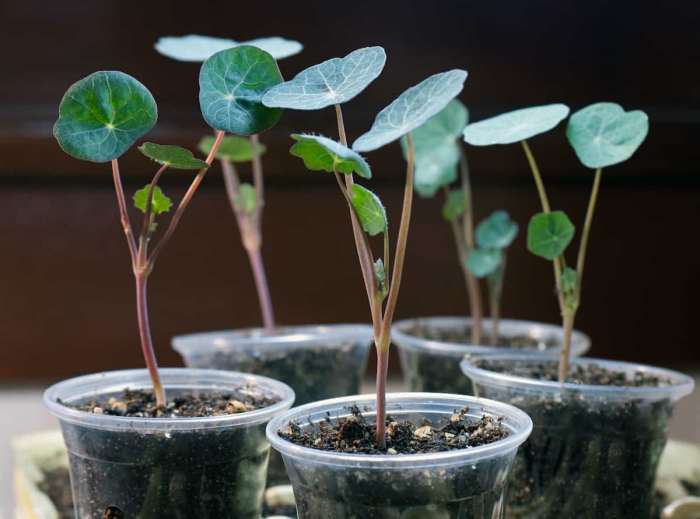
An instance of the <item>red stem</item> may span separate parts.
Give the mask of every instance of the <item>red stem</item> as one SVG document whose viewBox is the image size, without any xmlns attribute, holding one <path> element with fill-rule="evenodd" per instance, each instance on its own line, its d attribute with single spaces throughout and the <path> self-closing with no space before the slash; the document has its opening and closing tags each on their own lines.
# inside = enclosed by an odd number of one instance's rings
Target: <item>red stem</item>
<svg viewBox="0 0 700 519">
<path fill-rule="evenodd" d="M 160 379 L 157 362 L 154 350 L 153 345 L 148 314 L 147 297 L 147 288 L 148 272 L 141 271 L 135 273 L 137 308 L 137 317 L 143 354 L 149 374 L 153 384 L 157 407 L 165 407 L 166 403 L 166 399 L 165 392 Z"/>
<path fill-rule="evenodd" d="M 386 385 L 388 372 L 389 354 L 389 345 L 375 344 L 377 352 L 376 394 L 376 442 L 380 450 L 386 449 Z"/>
<path fill-rule="evenodd" d="M 247 250 L 249 259 L 253 273 L 254 278 L 264 325 L 266 332 L 270 333 L 274 332 L 275 326 L 275 319 L 265 270 L 260 249 L 260 247 L 251 250 Z"/>
</svg>

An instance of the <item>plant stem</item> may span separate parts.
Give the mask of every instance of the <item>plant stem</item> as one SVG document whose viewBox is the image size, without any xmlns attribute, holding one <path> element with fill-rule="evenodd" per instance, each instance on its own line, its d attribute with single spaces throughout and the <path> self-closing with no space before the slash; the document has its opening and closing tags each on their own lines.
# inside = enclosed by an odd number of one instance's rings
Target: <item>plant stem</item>
<svg viewBox="0 0 700 519">
<path fill-rule="evenodd" d="M 166 403 L 166 399 L 165 392 L 160 379 L 157 362 L 154 350 L 153 345 L 148 314 L 147 297 L 147 289 L 148 271 L 135 271 L 137 309 L 137 318 L 143 354 L 150 377 L 152 381 L 157 407 L 165 407 Z"/>
<path fill-rule="evenodd" d="M 500 306 L 506 267 L 506 254 L 503 252 L 501 264 L 497 271 L 488 278 L 490 307 L 490 313 L 492 325 L 490 340 L 491 345 L 497 346 L 500 332 Z"/>
<path fill-rule="evenodd" d="M 586 254 L 590 231 L 597 200 L 602 174 L 602 169 L 598 168 L 595 173 L 594 181 L 590 197 L 579 247 L 576 269 L 577 271 L 577 290 L 576 299 L 580 299 L 581 286 L 583 277 Z"/>
<path fill-rule="evenodd" d="M 564 309 L 563 314 L 563 325 L 564 339 L 562 348 L 560 352 L 560 356 L 558 374 L 558 379 L 560 383 L 565 382 L 569 371 L 571 344 L 573 329 L 575 315 L 575 311 Z"/>
<path fill-rule="evenodd" d="M 462 228 L 464 235 L 464 242 L 465 249 L 464 259 L 462 267 L 466 280 L 472 322 L 471 337 L 472 343 L 477 345 L 481 343 L 482 327 L 482 318 L 483 312 L 481 302 L 481 297 L 478 280 L 472 274 L 467 267 L 466 262 L 474 247 L 474 235 L 473 208 L 471 186 L 468 164 L 466 154 L 460 146 L 460 167 L 462 188 L 465 201 L 465 209 L 462 216 Z"/>
<path fill-rule="evenodd" d="M 224 131 L 221 130 L 217 132 L 215 140 L 205 161 L 207 166 L 199 170 L 188 189 L 182 198 L 170 221 L 166 231 L 156 246 L 149 260 L 150 266 L 152 267 L 161 251 L 171 238 L 183 214 L 197 190 L 214 159 L 221 143 L 225 135 Z"/>
<path fill-rule="evenodd" d="M 389 352 L 390 340 L 385 344 L 377 344 L 377 361 L 376 384 L 376 433 L 375 440 L 379 449 L 383 451 L 386 447 L 386 385 L 388 374 Z"/>
<path fill-rule="evenodd" d="M 114 183 L 121 223 L 127 242 L 132 262 L 132 265 L 135 264 L 137 255 L 137 248 L 128 212 L 117 159 L 113 159 L 111 162 Z"/>
<path fill-rule="evenodd" d="M 150 235 L 151 224 L 153 220 L 153 214 L 152 207 L 154 192 L 158 182 L 163 173 L 167 170 L 168 166 L 163 164 L 158 170 L 151 181 L 147 195 L 146 208 L 144 215 L 139 237 L 139 254 L 147 255 L 148 242 Z"/>
<path fill-rule="evenodd" d="M 271 301 L 267 279 L 260 248 L 248 251 L 249 259 L 253 273 L 255 283 L 259 298 L 259 302 L 265 330 L 269 333 L 275 332 L 275 324 L 274 313 Z"/>
</svg>

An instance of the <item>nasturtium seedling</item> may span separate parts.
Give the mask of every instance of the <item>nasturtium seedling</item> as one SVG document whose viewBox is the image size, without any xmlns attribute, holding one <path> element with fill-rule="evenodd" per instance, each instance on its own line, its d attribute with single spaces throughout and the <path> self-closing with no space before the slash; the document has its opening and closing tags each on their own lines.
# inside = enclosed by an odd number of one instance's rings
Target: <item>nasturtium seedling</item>
<svg viewBox="0 0 700 519">
<path fill-rule="evenodd" d="M 161 54 L 174 60 L 189 62 L 203 62 L 218 52 L 241 45 L 249 45 L 257 47 L 267 52 L 277 60 L 292 56 L 300 52 L 304 48 L 299 42 L 279 37 L 271 37 L 259 38 L 242 42 L 238 42 L 232 39 L 190 34 L 183 36 L 167 36 L 159 38 L 154 47 Z"/>
<path fill-rule="evenodd" d="M 299 110 L 315 110 L 330 106 L 344 103 L 355 97 L 377 78 L 383 69 L 386 61 L 385 50 L 381 47 L 368 47 L 355 50 L 343 58 L 334 58 L 306 69 L 299 73 L 291 80 L 273 87 L 268 90 L 263 98 L 263 103 L 269 107 L 287 108 Z"/>
<path fill-rule="evenodd" d="M 170 198 L 165 195 L 159 186 L 155 186 L 153 190 L 151 204 L 153 214 L 158 215 L 169 212 L 172 206 L 172 202 Z M 133 198 L 134 206 L 142 212 L 146 213 L 151 186 L 148 184 L 134 194 Z"/>
<path fill-rule="evenodd" d="M 499 144 L 509 144 L 526 140 L 539 134 L 547 132 L 557 126 L 569 113 L 569 108 L 563 104 L 552 104 L 522 109 L 510 112 L 477 122 L 469 124 L 464 130 L 463 136 L 465 141 L 471 145 L 480 146 Z"/>
<path fill-rule="evenodd" d="M 236 136 L 226 136 L 221 142 L 217 152 L 216 158 L 230 161 L 235 163 L 240 162 L 244 163 L 252 161 L 254 157 L 263 155 L 266 150 L 266 146 L 259 142 L 253 142 L 249 139 Z M 213 136 L 202 137 L 198 145 L 199 150 L 206 155 L 208 155 L 215 141 Z"/>
<path fill-rule="evenodd" d="M 70 155 L 78 159 L 96 162 L 108 162 L 121 156 L 141 137 L 151 130 L 157 119 L 157 108 L 154 98 L 145 86 L 129 75 L 116 71 L 103 71 L 93 73 L 70 86 L 60 103 L 58 119 L 54 126 L 53 133 L 61 148 Z"/>
<path fill-rule="evenodd" d="M 297 141 L 290 150 L 291 154 L 302 159 L 308 170 L 315 171 L 325 171 L 330 173 L 337 172 L 347 174 L 355 173 L 367 179 L 371 178 L 371 169 L 365 160 L 360 154 L 337 142 L 319 135 L 301 134 L 293 134 L 291 138 Z"/>
<path fill-rule="evenodd" d="M 204 62 L 199 77 L 200 89 L 199 100 L 204 119 L 212 128 L 239 135 L 250 135 L 259 133 L 275 125 L 279 120 L 282 113 L 281 109 L 265 107 L 261 101 L 262 97 L 269 88 L 282 82 L 282 76 L 275 60 L 270 54 L 256 47 L 246 45 L 242 45 L 218 52 Z"/>
<path fill-rule="evenodd" d="M 137 149 L 147 157 L 164 166 L 175 169 L 190 170 L 197 170 L 208 166 L 206 162 L 195 157 L 192 152 L 182 147 L 171 145 L 162 145 L 150 142 L 146 142 Z"/>
<path fill-rule="evenodd" d="M 354 141 L 352 148 L 357 151 L 362 152 L 372 151 L 392 142 L 413 131 L 444 108 L 450 101 L 460 93 L 467 76 L 467 71 L 456 69 L 450 71 L 436 74 L 403 92 L 400 96 L 377 115 L 371 129 Z"/>
<path fill-rule="evenodd" d="M 647 136 L 649 124 L 647 115 L 643 112 L 638 110 L 627 112 L 619 105 L 614 103 L 596 103 L 580 110 L 571 116 L 567 128 L 567 137 L 581 162 L 587 167 L 593 169 L 607 167 L 624 161 L 631 157 Z"/>
<path fill-rule="evenodd" d="M 385 209 L 379 197 L 369 190 L 358 184 L 354 184 L 352 187 L 351 199 L 352 205 L 364 231 L 371 236 L 387 232 L 388 222 Z"/>
<path fill-rule="evenodd" d="M 575 227 L 566 214 L 562 211 L 555 211 L 547 213 L 539 213 L 533 216 L 529 222 L 527 236 L 527 246 L 529 251 L 536 255 L 549 260 L 553 260 L 564 252 L 574 237 L 575 231 Z"/>
</svg>

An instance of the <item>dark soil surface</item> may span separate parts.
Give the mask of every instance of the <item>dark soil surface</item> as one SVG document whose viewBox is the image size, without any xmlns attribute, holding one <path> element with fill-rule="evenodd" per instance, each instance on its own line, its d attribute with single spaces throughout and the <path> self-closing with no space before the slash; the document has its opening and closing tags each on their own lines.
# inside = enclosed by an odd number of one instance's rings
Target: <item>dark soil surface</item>
<svg viewBox="0 0 700 519">
<path fill-rule="evenodd" d="M 58 519 L 74 519 L 74 515 L 73 500 L 71 491 L 69 471 L 67 467 L 60 467 L 58 468 L 44 472 L 44 476 L 43 480 L 39 485 L 40 490 L 48 495 L 58 512 Z"/>
<path fill-rule="evenodd" d="M 640 387 L 658 387 L 670 385 L 672 381 L 637 370 L 632 376 L 624 372 L 611 370 L 595 364 L 580 365 L 572 363 L 566 383 L 586 385 Z M 477 358 L 474 362 L 478 367 L 491 371 L 540 380 L 549 381 L 558 381 L 558 360 L 535 362 L 530 361 L 515 364 L 512 360 L 502 362 Z"/>
<path fill-rule="evenodd" d="M 414 327 L 405 331 L 406 334 L 430 340 L 463 344 L 471 344 L 471 326 L 466 326 L 459 328 L 439 328 L 429 325 L 416 324 Z M 555 347 L 559 344 L 555 341 L 549 341 L 539 340 L 526 335 L 510 336 L 500 336 L 495 344 L 491 344 L 489 339 L 490 335 L 489 327 L 485 327 L 482 333 L 482 341 L 481 345 L 486 346 L 531 349 L 547 349 Z"/>
<path fill-rule="evenodd" d="M 63 404 L 76 409 L 92 413 L 117 416 L 149 418 L 204 417 L 238 414 L 266 407 L 278 401 L 265 395 L 256 386 L 246 386 L 229 393 L 207 392 L 198 392 L 197 394 L 181 395 L 169 398 L 166 407 L 157 407 L 153 393 L 149 391 L 124 389 L 123 393 L 107 398 L 87 401 L 77 404 Z"/>
<path fill-rule="evenodd" d="M 434 424 L 427 420 L 418 424 L 407 421 L 396 421 L 388 415 L 387 420 L 387 450 L 380 450 L 375 443 L 375 423 L 366 420 L 359 408 L 352 407 L 352 416 L 332 421 L 329 417 L 316 428 L 305 430 L 296 423 L 290 423 L 286 431 L 279 433 L 282 437 L 298 445 L 322 450 L 347 453 L 374 454 L 413 454 L 439 452 L 474 447 L 494 442 L 508 436 L 508 432 L 499 421 L 486 415 L 477 421 L 467 415 L 468 407 L 456 412 L 444 423 Z"/>
</svg>

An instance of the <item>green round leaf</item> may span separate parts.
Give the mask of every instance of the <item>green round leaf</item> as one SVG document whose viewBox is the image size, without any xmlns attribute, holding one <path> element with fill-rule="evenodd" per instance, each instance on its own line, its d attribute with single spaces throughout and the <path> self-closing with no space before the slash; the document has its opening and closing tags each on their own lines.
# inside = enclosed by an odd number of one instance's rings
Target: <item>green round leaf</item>
<svg viewBox="0 0 700 519">
<path fill-rule="evenodd" d="M 152 211 L 154 215 L 157 215 L 168 212 L 172 206 L 172 202 L 170 198 L 165 195 L 159 186 L 155 186 L 152 199 Z M 134 204 L 136 208 L 145 213 L 146 211 L 148 199 L 148 193 L 150 188 L 150 184 L 148 184 L 136 192 L 133 197 Z"/>
<path fill-rule="evenodd" d="M 430 197 L 434 196 L 438 189 L 448 185 L 455 181 L 457 177 L 457 163 L 453 163 L 450 159 L 450 152 L 446 152 L 442 155 L 437 155 L 431 160 L 424 160 L 416 163 L 414 175 L 414 186 L 417 193 L 424 197 Z"/>
<path fill-rule="evenodd" d="M 212 128 L 240 135 L 249 135 L 259 133 L 273 126 L 280 120 L 282 110 L 262 106 L 261 99 L 266 90 L 282 81 L 282 77 L 277 64 L 270 54 L 255 47 L 243 45 L 219 52 L 208 59 L 202 66 L 199 78 L 200 90 L 199 97 L 201 110 L 205 120 Z"/>
<path fill-rule="evenodd" d="M 294 134 L 290 136 L 296 141 L 290 150 L 291 154 L 303 159 L 305 166 L 312 171 L 337 172 L 347 174 L 356 173 L 365 178 L 371 178 L 371 170 L 364 158 L 356 152 L 337 142 L 322 136 L 306 134 Z"/>
<path fill-rule="evenodd" d="M 265 153 L 266 147 L 261 143 L 257 143 L 254 150 L 250 139 L 237 136 L 226 136 L 222 141 L 217 151 L 216 159 L 221 159 L 228 160 L 232 162 L 248 162 L 252 160 L 255 155 L 261 155 Z M 215 141 L 214 136 L 208 136 L 201 139 L 198 145 L 199 150 L 206 155 L 208 155 Z"/>
<path fill-rule="evenodd" d="M 351 201 L 363 230 L 371 236 L 386 232 L 388 224 L 385 208 L 378 197 L 373 193 L 359 184 L 353 184 L 351 196 Z"/>
<path fill-rule="evenodd" d="M 568 116 L 569 108 L 563 104 L 551 104 L 521 109 L 503 114 L 468 125 L 465 129 L 463 134 L 465 142 L 477 146 L 484 146 L 498 144 L 508 144 L 522 141 L 552 129 Z"/>
<path fill-rule="evenodd" d="M 630 158 L 645 139 L 648 133 L 649 124 L 647 114 L 639 110 L 627 112 L 619 105 L 614 103 L 597 103 L 586 107 L 573 114 L 569 120 L 567 131 L 567 138 L 574 149 L 580 161 L 587 167 L 594 169 L 610 166 L 624 161 Z"/>
<path fill-rule="evenodd" d="M 201 159 L 195 158 L 191 151 L 181 147 L 172 145 L 162 145 L 150 142 L 146 142 L 138 148 L 141 153 L 150 158 L 156 162 L 174 169 L 193 170 L 197 170 L 208 167 L 207 163 Z"/>
<path fill-rule="evenodd" d="M 504 249 L 509 246 L 518 234 L 518 224 L 511 220 L 507 212 L 502 210 L 494 212 L 486 219 L 481 222 L 477 227 L 475 231 L 476 241 L 480 248 Z"/>
<path fill-rule="evenodd" d="M 377 115 L 371 129 L 353 142 L 353 149 L 363 152 L 372 151 L 398 139 L 404 135 L 416 129 L 441 110 L 455 97 L 460 93 L 467 76 L 467 71 L 456 69 L 450 71 L 436 74 L 403 92 L 400 96 Z"/>
<path fill-rule="evenodd" d="M 482 249 L 473 249 L 469 254 L 467 261 L 467 268 L 476 278 L 482 278 L 492 274 L 499 268 L 502 262 L 502 251 L 498 249 Z"/>
<path fill-rule="evenodd" d="M 299 110 L 316 110 L 332 105 L 344 103 L 353 98 L 365 89 L 382 71 L 386 61 L 386 55 L 383 47 L 369 47 L 355 50 L 343 58 L 334 58 L 306 69 L 299 73 L 291 80 L 276 86 L 267 91 L 262 102 L 269 107 L 289 108 Z"/>
<path fill-rule="evenodd" d="M 530 221 L 528 226 L 527 241 L 527 247 L 529 251 L 536 255 L 549 260 L 553 260 L 562 254 L 572 240 L 575 232 L 575 227 L 565 213 L 561 211 L 554 211 L 549 213 L 539 213 L 533 216 Z"/>
<path fill-rule="evenodd" d="M 240 186 L 238 195 L 234 200 L 234 204 L 236 208 L 246 214 L 251 215 L 255 212 L 257 204 L 257 194 L 255 189 L 250 183 L 242 183 Z"/>
<path fill-rule="evenodd" d="M 304 48 L 299 42 L 278 37 L 269 37 L 240 42 L 230 39 L 190 34 L 183 36 L 168 36 L 159 38 L 154 47 L 160 54 L 176 60 L 188 62 L 203 62 L 216 53 L 240 45 L 251 45 L 259 48 L 269 53 L 277 60 L 285 58 L 298 53 Z"/>
<path fill-rule="evenodd" d="M 463 190 L 459 189 L 450 191 L 442 209 L 442 215 L 445 220 L 451 221 L 461 216 L 464 212 L 466 207 L 466 203 Z"/>
<path fill-rule="evenodd" d="M 59 106 L 59 117 L 54 126 L 53 131 L 54 136 L 63 150 L 75 158 L 96 162 L 107 162 L 117 158 L 126 152 L 134 143 L 155 125 L 157 118 L 157 108 L 154 98 L 145 86 L 129 75 L 115 71 L 104 71 L 94 73 L 75 83 L 67 90 Z"/>
</svg>

